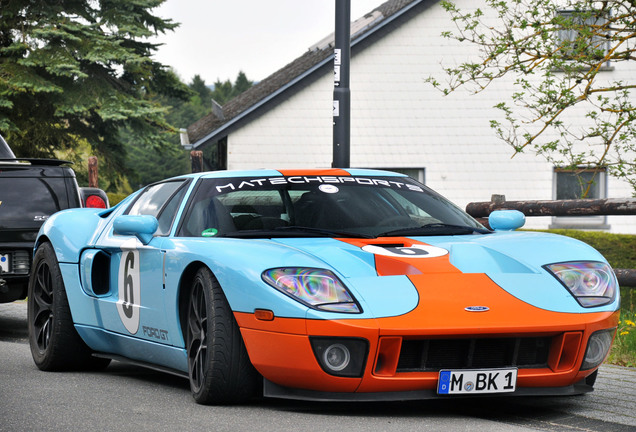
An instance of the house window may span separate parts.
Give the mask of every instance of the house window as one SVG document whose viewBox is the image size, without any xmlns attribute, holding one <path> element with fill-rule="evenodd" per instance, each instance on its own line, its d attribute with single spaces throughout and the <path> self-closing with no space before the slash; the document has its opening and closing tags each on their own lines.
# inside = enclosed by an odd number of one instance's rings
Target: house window
<svg viewBox="0 0 636 432">
<path fill-rule="evenodd" d="M 206 143 L 201 149 L 203 152 L 203 171 L 227 170 L 228 137 L 226 136 L 213 143 Z"/>
<path fill-rule="evenodd" d="M 579 61 L 586 63 L 595 62 L 606 57 L 609 51 L 610 45 L 607 30 L 608 23 L 607 16 L 596 11 L 581 11 L 563 10 L 557 12 L 560 19 L 562 20 L 558 23 L 565 28 L 558 30 L 558 47 L 563 56 L 566 60 Z M 609 67 L 609 61 L 607 61 L 603 67 Z"/>
<path fill-rule="evenodd" d="M 553 194 L 553 198 L 557 200 L 578 199 L 586 198 L 589 199 L 601 199 L 607 197 L 606 188 L 606 173 L 604 169 L 580 169 L 574 170 L 557 168 L 554 173 Z M 553 217 L 551 228 L 594 229 L 607 229 L 606 220 L 606 216 L 588 216 L 566 217 L 562 216 L 560 217 Z"/>
</svg>

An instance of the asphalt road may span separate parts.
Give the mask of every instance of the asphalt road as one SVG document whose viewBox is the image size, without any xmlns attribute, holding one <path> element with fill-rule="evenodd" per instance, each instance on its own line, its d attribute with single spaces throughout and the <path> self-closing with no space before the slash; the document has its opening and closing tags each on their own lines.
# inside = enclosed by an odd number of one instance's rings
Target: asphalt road
<svg viewBox="0 0 636 432">
<path fill-rule="evenodd" d="M 394 403 L 316 403 L 269 399 L 260 399 L 244 406 L 201 406 L 194 403 L 186 380 L 113 361 L 105 371 L 94 373 L 48 373 L 39 371 L 33 363 L 27 342 L 25 302 L 10 304 L 0 304 L 0 431 L 77 431 L 88 430 L 111 431 L 187 431 L 212 430 L 216 432 L 231 431 L 323 431 L 327 430 L 352 431 L 513 431 L 636 431 L 636 369 L 603 365 L 594 393 L 573 397 L 460 399 Z"/>
</svg>

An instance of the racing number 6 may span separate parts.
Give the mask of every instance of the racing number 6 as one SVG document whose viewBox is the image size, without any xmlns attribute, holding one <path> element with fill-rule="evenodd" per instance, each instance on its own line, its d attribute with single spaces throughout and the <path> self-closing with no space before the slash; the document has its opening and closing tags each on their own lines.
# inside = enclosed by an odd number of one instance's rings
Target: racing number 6
<svg viewBox="0 0 636 432">
<path fill-rule="evenodd" d="M 130 319 L 133 315 L 134 293 L 134 284 L 132 275 L 128 273 L 132 269 L 134 272 L 135 268 L 135 259 L 133 251 L 128 251 L 126 255 L 124 269 L 124 299 L 122 305 L 122 309 L 126 317 Z"/>
<path fill-rule="evenodd" d="M 136 334 L 139 328 L 140 318 L 140 307 L 141 302 L 140 295 L 140 267 L 139 251 L 134 247 L 135 243 L 131 241 L 131 245 L 126 244 L 122 245 L 122 251 L 118 273 L 118 294 L 117 308 L 119 316 L 124 326 L 129 333 Z M 136 239 L 131 240 L 136 241 Z"/>
</svg>

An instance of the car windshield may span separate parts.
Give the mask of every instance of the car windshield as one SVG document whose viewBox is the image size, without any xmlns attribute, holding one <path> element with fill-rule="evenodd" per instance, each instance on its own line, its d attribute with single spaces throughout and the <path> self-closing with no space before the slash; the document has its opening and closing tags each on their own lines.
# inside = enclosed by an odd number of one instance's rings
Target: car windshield
<svg viewBox="0 0 636 432">
<path fill-rule="evenodd" d="M 463 211 L 435 192 L 408 177 L 312 176 L 293 176 L 285 177 L 203 179 L 198 185 L 188 205 L 184 220 L 180 227 L 178 236 L 210 237 L 270 238 L 277 237 L 359 237 L 441 235 L 464 235 L 490 232 Z"/>
</svg>

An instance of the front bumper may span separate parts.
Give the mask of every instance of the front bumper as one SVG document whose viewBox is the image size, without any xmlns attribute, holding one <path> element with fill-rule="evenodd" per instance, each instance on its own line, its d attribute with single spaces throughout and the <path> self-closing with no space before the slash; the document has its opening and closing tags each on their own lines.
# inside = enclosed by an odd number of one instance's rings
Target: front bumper
<svg viewBox="0 0 636 432">
<path fill-rule="evenodd" d="M 400 317 L 377 319 L 353 319 L 333 321 L 309 319 L 276 318 L 272 321 L 259 321 L 253 314 L 235 313 L 252 363 L 265 379 L 265 396 L 320 400 L 390 400 L 423 399 L 439 397 L 436 392 L 439 372 L 445 365 L 436 369 L 406 370 L 400 367 L 402 349 L 408 341 L 469 339 L 541 338 L 550 341 L 544 364 L 537 367 L 519 367 L 515 392 L 505 395 L 563 395 L 584 393 L 593 389 L 585 383 L 585 378 L 597 369 L 580 370 L 590 335 L 597 331 L 617 327 L 619 312 L 572 314 L 543 311 L 535 308 L 535 313 L 549 315 L 548 324 L 523 325 L 497 324 L 496 320 L 486 327 L 458 328 L 442 328 L 413 327 L 410 313 Z M 310 336 L 342 338 L 362 338 L 368 341 L 369 347 L 361 377 L 341 377 L 326 373 L 320 365 L 311 347 Z M 532 315 L 523 321 L 535 322 Z M 497 365 L 502 367 L 515 365 Z"/>
<path fill-rule="evenodd" d="M 450 398 L 457 398 L 457 395 L 440 395 L 434 390 L 429 389 L 419 390 L 388 392 L 360 392 L 348 393 L 320 391 L 315 391 L 281 386 L 265 379 L 263 390 L 263 395 L 267 397 L 325 402 L 361 402 L 418 400 Z M 507 396 L 570 396 L 582 394 L 593 391 L 593 387 L 587 384 L 584 379 L 574 384 L 564 387 L 532 387 L 518 388 L 515 392 L 503 394 Z M 469 397 L 493 397 L 502 396 L 501 394 L 483 394 Z"/>
</svg>

